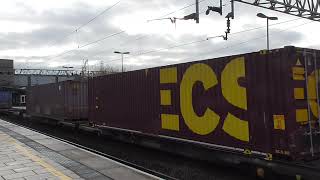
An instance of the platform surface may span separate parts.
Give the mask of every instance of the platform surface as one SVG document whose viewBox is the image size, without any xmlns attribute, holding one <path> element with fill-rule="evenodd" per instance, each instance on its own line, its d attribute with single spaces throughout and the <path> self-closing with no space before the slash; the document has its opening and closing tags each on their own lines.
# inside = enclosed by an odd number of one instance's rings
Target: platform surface
<svg viewBox="0 0 320 180">
<path fill-rule="evenodd" d="M 124 180 L 128 179 L 133 180 L 143 180 L 160 179 L 156 177 L 119 163 L 112 160 L 92 153 L 55 139 L 16 125 L 7 122 L 0 119 L 0 180 L 47 180 L 60 179 L 64 180 L 77 179 L 75 180 L 86 179 L 98 180 L 119 179 Z"/>
</svg>

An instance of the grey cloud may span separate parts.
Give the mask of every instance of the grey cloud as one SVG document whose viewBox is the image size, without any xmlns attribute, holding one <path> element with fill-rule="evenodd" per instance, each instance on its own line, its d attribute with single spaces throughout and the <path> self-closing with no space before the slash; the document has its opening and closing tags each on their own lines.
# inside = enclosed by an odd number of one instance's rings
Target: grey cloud
<svg viewBox="0 0 320 180">
<path fill-rule="evenodd" d="M 265 48 L 265 39 L 253 40 L 246 43 L 240 44 L 241 42 L 265 35 L 265 29 L 258 30 L 231 36 L 227 42 L 221 41 L 214 43 L 216 41 L 206 41 L 202 43 L 169 49 L 168 51 L 149 53 L 145 56 L 151 56 L 151 59 L 145 59 L 135 55 L 153 50 L 157 50 L 180 44 L 203 39 L 206 37 L 193 35 L 183 35 L 178 38 L 172 35 L 150 35 L 138 40 L 134 39 L 145 35 L 144 34 L 130 35 L 126 33 L 107 39 L 91 46 L 80 49 L 75 48 L 75 50 L 55 58 L 48 57 L 28 56 L 23 57 L 19 56 L 13 57 L 17 59 L 38 60 L 45 60 L 45 63 L 29 63 L 29 66 L 48 68 L 47 63 L 52 62 L 58 62 L 62 64 L 68 64 L 80 69 L 83 59 L 88 59 L 91 61 L 103 61 L 105 65 L 117 67 L 120 65 L 119 56 L 113 53 L 114 50 L 123 50 L 132 52 L 125 60 L 136 59 L 140 64 L 125 66 L 129 70 L 171 64 L 182 62 L 198 60 L 220 56 L 256 51 Z M 174 7 L 177 9 L 193 2 L 177 0 L 172 1 L 146 0 L 131 0 L 121 2 L 120 4 L 79 31 L 68 38 L 63 38 L 82 24 L 86 22 L 99 13 L 104 7 L 98 8 L 91 5 L 89 0 L 87 3 L 77 3 L 70 7 L 58 10 L 54 9 L 37 14 L 32 8 L 22 4 L 16 5 L 24 12 L 16 17 L 6 17 L 13 20 L 29 22 L 44 25 L 42 29 L 35 30 L 27 33 L 18 33 L 0 34 L 0 41 L 5 43 L 0 44 L 0 49 L 2 50 L 22 47 L 35 49 L 46 46 L 51 42 L 58 46 L 73 42 L 81 46 L 102 38 L 110 34 L 121 31 L 112 25 L 110 19 L 126 13 L 130 14 L 138 11 L 148 9 L 155 13 L 146 15 L 146 19 L 156 18 L 166 13 L 156 11 L 162 7 Z M 244 29 L 257 27 L 256 20 L 249 22 L 243 22 L 241 17 L 247 17 L 254 18 L 257 11 L 272 12 L 259 9 L 249 9 L 249 6 L 236 3 L 236 18 L 231 22 L 232 26 L 237 23 L 244 23 Z M 277 33 L 272 36 L 272 45 L 278 47 L 282 45 L 281 43 L 290 40 L 289 44 L 294 44 L 303 40 L 303 34 L 291 31 Z M 212 1 L 204 1 L 201 5 L 201 10 L 205 9 L 207 5 L 213 5 Z M 183 10 L 180 14 L 187 14 L 194 11 L 194 6 Z M 224 18 L 217 15 L 210 15 L 209 18 L 215 18 L 219 21 L 225 22 Z M 27 66 L 26 64 L 17 62 L 17 67 L 22 67 Z M 229 9 L 225 9 L 223 13 L 228 13 Z M 100 65 L 96 65 L 91 68 L 96 68 Z M 167 13 L 172 12 L 168 9 Z M 177 15 L 173 14 L 169 17 Z M 71 49 L 64 49 L 67 51 Z"/>
<path fill-rule="evenodd" d="M 47 27 L 37 30 L 35 30 L 31 32 L 24 33 L 20 33 L 12 32 L 4 34 L 0 34 L 1 43 L 0 48 L 1 50 L 9 49 L 28 48 L 32 48 L 44 46 L 55 40 L 59 37 L 59 34 L 64 33 L 66 29 L 62 28 L 57 28 L 53 26 L 54 27 Z"/>
<path fill-rule="evenodd" d="M 229 42 L 222 42 L 213 44 L 209 41 L 198 44 L 194 44 L 192 48 L 189 46 L 175 48 L 168 51 L 162 52 L 156 52 L 145 54 L 147 56 L 155 57 L 153 60 L 153 58 L 145 60 L 141 58 L 141 56 L 128 57 L 128 59 L 135 59 L 139 61 L 139 65 L 131 65 L 127 68 L 130 70 L 135 69 L 139 69 L 147 67 L 151 67 L 177 63 L 182 62 L 200 60 L 208 58 L 212 58 L 220 56 L 243 53 L 260 50 L 265 48 L 265 42 L 264 31 L 262 30 L 256 32 L 252 35 L 247 38 L 239 38 L 237 37 L 231 38 Z M 69 63 L 78 63 L 83 59 L 87 58 L 92 61 L 93 60 L 104 61 L 104 63 L 114 67 L 118 67 L 120 62 L 119 56 L 115 56 L 112 50 L 112 46 L 110 46 L 111 49 L 106 49 L 100 52 L 98 48 L 94 48 L 90 51 L 80 50 L 70 53 L 61 59 L 57 57 L 56 61 L 60 61 L 67 58 Z M 293 42 L 297 42 L 303 38 L 301 34 L 294 32 L 285 32 L 277 34 L 273 37 L 274 39 L 289 38 L 293 40 Z M 153 47 L 168 47 L 167 42 L 162 40 L 162 42 L 160 38 L 155 40 L 159 43 Z M 255 40 L 251 40 L 256 38 L 254 37 L 263 37 Z M 153 49 L 149 47 L 151 49 L 145 49 L 148 50 Z M 101 56 L 97 56 L 98 53 Z M 242 44 L 241 42 L 246 42 Z"/>
</svg>

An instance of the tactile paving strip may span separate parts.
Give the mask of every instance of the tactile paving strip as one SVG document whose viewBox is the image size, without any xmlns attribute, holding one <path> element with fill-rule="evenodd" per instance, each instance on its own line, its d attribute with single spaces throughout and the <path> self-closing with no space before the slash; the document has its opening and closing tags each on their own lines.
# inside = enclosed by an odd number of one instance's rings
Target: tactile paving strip
<svg viewBox="0 0 320 180">
<path fill-rule="evenodd" d="M 1 131 L 9 135 L 15 139 L 28 146 L 38 152 L 45 157 L 49 158 L 50 159 L 64 167 L 72 171 L 76 174 L 85 179 L 100 180 L 104 180 L 113 179 L 111 178 L 106 176 L 95 170 L 80 163 L 70 159 L 58 153 L 39 143 L 29 138 L 15 132 L 7 128 L 0 125 L 0 131 Z"/>
</svg>

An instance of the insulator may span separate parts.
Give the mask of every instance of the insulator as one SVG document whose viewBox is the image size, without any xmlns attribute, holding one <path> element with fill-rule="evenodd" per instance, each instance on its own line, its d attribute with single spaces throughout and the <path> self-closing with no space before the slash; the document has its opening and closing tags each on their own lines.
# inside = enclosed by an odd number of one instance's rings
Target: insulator
<svg viewBox="0 0 320 180">
<path fill-rule="evenodd" d="M 230 19 L 228 17 L 227 22 L 227 27 L 230 28 Z"/>
</svg>

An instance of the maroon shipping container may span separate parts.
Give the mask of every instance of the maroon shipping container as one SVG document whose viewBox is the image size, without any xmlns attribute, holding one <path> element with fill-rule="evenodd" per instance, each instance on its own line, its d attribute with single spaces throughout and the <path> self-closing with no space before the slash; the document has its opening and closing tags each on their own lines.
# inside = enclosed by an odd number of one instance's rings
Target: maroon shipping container
<svg viewBox="0 0 320 180">
<path fill-rule="evenodd" d="M 319 101 L 318 79 L 319 51 L 292 47 L 271 50 L 268 54 L 264 51 L 180 64 L 96 77 L 89 81 L 89 120 L 100 127 L 119 128 L 123 130 L 136 131 L 145 134 L 192 143 L 198 143 L 229 151 L 235 151 L 247 154 L 253 154 L 270 159 L 274 157 L 300 159 L 317 156 L 320 150 L 319 121 L 318 107 Z"/>
<path fill-rule="evenodd" d="M 88 86 L 87 81 L 73 81 L 69 80 L 69 81 L 33 86 L 28 88 L 27 99 L 27 113 L 32 116 L 44 117 L 61 121 L 79 121 L 88 119 Z"/>
</svg>

